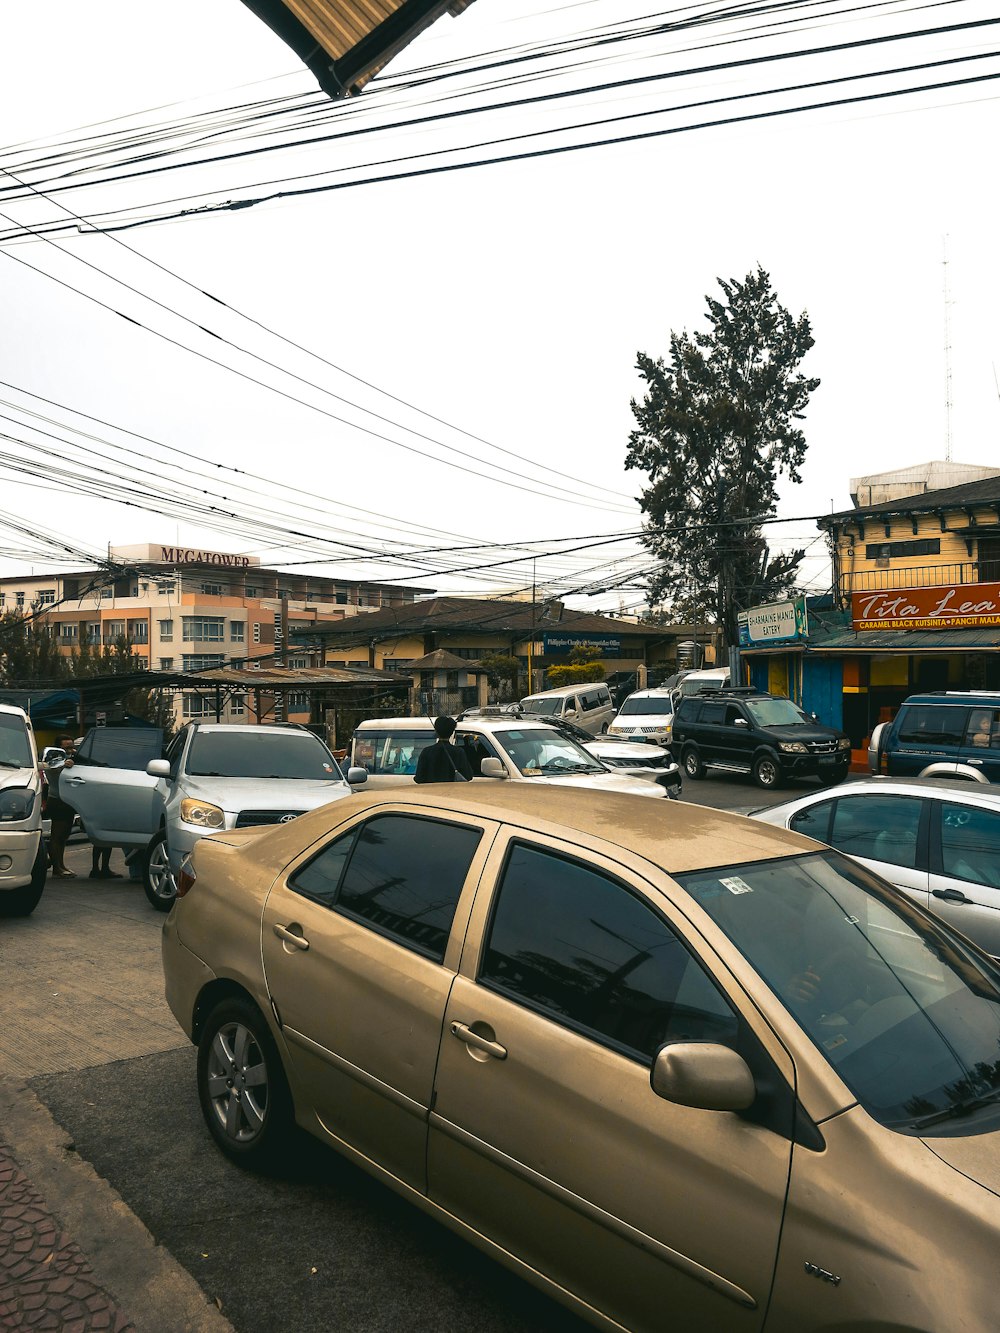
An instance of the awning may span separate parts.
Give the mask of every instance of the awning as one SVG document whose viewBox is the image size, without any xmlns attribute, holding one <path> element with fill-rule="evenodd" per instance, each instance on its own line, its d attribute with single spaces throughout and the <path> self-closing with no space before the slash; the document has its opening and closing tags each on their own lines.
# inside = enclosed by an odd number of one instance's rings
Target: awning
<svg viewBox="0 0 1000 1333">
<path fill-rule="evenodd" d="M 357 93 L 372 76 L 428 26 L 447 13 L 458 16 L 473 0 L 242 0 L 245 5 L 273 30 L 300 58 L 316 77 L 322 89 L 335 99 Z"/>
</svg>

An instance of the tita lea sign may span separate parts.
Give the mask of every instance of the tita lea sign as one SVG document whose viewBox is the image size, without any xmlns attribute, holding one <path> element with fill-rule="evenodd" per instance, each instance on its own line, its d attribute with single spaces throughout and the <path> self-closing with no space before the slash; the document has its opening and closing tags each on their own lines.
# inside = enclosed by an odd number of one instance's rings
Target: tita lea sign
<svg viewBox="0 0 1000 1333">
<path fill-rule="evenodd" d="M 852 594 L 852 625 L 855 630 L 932 629 L 990 627 L 1000 626 L 1000 583 L 977 583 Z"/>
</svg>

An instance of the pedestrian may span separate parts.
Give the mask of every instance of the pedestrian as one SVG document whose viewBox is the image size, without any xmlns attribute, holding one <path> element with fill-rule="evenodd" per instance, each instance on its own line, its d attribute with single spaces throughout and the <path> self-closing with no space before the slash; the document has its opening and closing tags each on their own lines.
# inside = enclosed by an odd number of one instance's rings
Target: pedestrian
<svg viewBox="0 0 1000 1333">
<path fill-rule="evenodd" d="M 436 739 L 433 745 L 425 747 L 419 756 L 414 777 L 416 783 L 428 783 L 472 781 L 472 770 L 464 749 L 456 748 L 451 741 L 456 729 L 455 719 L 449 716 L 439 716 L 433 723 Z"/>
<path fill-rule="evenodd" d="M 76 747 L 72 737 L 60 737 L 57 744 L 64 752 L 64 757 L 46 764 L 45 771 L 48 787 L 46 814 L 51 822 L 48 853 L 53 876 L 57 878 L 74 878 L 76 874 L 65 866 L 65 851 L 76 812 L 60 798 L 59 789 L 60 777 L 66 767 L 72 765 Z"/>
<path fill-rule="evenodd" d="M 115 879 L 122 878 L 122 875 L 110 869 L 110 860 L 113 849 L 111 845 L 94 843 L 92 850 L 92 866 L 89 877 L 93 879 Z"/>
</svg>

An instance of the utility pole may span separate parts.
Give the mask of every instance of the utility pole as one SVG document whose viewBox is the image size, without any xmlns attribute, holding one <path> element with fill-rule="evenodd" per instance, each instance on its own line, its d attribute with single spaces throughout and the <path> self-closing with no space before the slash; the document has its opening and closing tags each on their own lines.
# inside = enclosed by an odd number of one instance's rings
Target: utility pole
<svg viewBox="0 0 1000 1333">
<path fill-rule="evenodd" d="M 948 239 L 947 233 L 943 239 L 943 278 L 944 324 L 945 382 L 945 459 L 949 463 L 952 458 L 952 434 L 951 430 L 952 390 L 949 277 Z"/>
<path fill-rule="evenodd" d="M 528 694 L 530 695 L 533 691 L 532 664 L 532 655 L 535 626 L 536 604 L 536 559 L 532 558 L 532 595 L 531 628 L 530 637 L 528 642 L 527 661 Z"/>
</svg>

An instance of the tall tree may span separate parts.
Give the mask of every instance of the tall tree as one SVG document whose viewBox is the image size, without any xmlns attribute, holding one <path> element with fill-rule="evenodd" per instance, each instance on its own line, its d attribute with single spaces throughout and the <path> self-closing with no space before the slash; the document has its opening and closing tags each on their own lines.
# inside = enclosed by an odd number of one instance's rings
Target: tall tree
<svg viewBox="0 0 1000 1333">
<path fill-rule="evenodd" d="M 0 682 L 14 685 L 57 684 L 69 675 L 67 659 L 60 654 L 57 644 L 48 627 L 39 620 L 14 609 L 0 616 Z"/>
<path fill-rule="evenodd" d="M 668 361 L 639 352 L 637 367 L 648 387 L 643 401 L 630 403 L 637 425 L 630 435 L 625 467 L 645 471 L 651 481 L 639 499 L 647 517 L 642 541 L 661 563 L 649 580 L 651 599 L 669 601 L 697 593 L 732 645 L 738 641 L 737 611 L 788 594 L 804 551 L 774 554 L 768 546 L 759 519 L 775 514 L 778 478 L 783 474 L 798 483 L 807 442 L 796 424 L 820 381 L 800 374 L 797 367 L 814 343 L 807 314 L 794 318 L 778 301 L 767 273 L 759 267 L 742 281 L 718 279 L 725 300 L 707 298 L 709 330 L 693 334 L 671 332 Z"/>
</svg>

